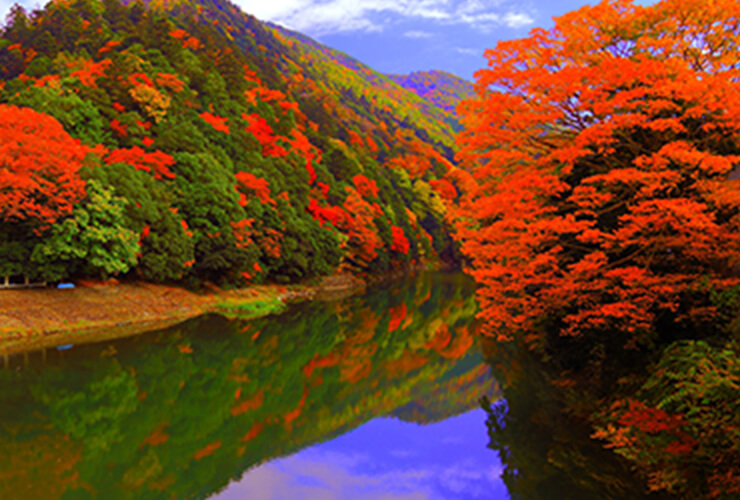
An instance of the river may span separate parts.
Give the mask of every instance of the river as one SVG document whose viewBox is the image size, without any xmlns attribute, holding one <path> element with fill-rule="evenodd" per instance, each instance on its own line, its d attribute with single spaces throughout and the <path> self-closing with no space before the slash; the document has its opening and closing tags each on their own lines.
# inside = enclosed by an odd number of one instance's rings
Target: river
<svg viewBox="0 0 740 500">
<path fill-rule="evenodd" d="M 546 383 L 536 377 L 521 379 L 527 356 L 481 341 L 476 335 L 474 284 L 461 274 L 433 272 L 387 284 L 361 296 L 293 305 L 282 315 L 253 320 L 209 315 L 169 328 L 119 340 L 32 352 L 11 357 L 0 371 L 0 499 L 162 498 L 275 499 L 393 499 L 638 498 L 640 488 L 632 486 L 623 466 L 617 463 L 580 427 L 571 425 L 548 408 Z"/>
</svg>

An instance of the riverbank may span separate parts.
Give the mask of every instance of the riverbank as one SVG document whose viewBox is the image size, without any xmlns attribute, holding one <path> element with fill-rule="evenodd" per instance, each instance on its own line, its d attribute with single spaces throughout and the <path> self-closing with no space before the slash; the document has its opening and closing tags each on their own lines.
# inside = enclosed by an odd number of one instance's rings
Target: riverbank
<svg viewBox="0 0 740 500">
<path fill-rule="evenodd" d="M 346 295 L 362 291 L 367 283 L 347 274 L 328 276 L 316 285 L 257 285 L 247 288 L 225 291 L 214 289 L 197 293 L 180 288 L 146 283 L 83 283 L 71 289 L 53 289 L 49 288 L 0 291 L 0 354 L 11 354 L 45 347 L 92 342 L 133 335 L 172 325 L 203 314 L 214 312 L 242 317 L 259 317 L 281 310 L 287 303 L 313 299 L 338 294 Z"/>
</svg>

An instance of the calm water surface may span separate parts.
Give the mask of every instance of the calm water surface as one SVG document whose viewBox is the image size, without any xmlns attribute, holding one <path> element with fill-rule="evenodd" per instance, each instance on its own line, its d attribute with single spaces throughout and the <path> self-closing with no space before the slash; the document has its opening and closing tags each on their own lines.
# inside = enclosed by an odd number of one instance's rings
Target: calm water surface
<svg viewBox="0 0 740 500">
<path fill-rule="evenodd" d="M 481 396 L 498 397 L 498 388 L 483 357 L 474 329 L 475 306 L 472 283 L 458 274 L 427 273 L 354 298 L 298 305 L 281 315 L 252 321 L 210 315 L 167 329 L 117 341 L 15 355 L 0 372 L 0 499 L 111 498 L 307 498 L 506 498 L 496 453 L 487 448 L 486 414 L 479 405 Z"/>
<path fill-rule="evenodd" d="M 249 499 L 542 499 L 567 500 L 641 498 L 645 487 L 630 477 L 628 469 L 589 437 L 589 428 L 561 414 L 552 388 L 539 367 L 515 347 L 483 341 L 476 336 L 474 285 L 460 274 L 427 273 L 348 299 L 297 305 L 282 315 L 255 320 L 209 315 L 170 328 L 122 340 L 39 351 L 13 356 L 0 366 L 0 499 L 186 499 L 190 498 Z"/>
</svg>

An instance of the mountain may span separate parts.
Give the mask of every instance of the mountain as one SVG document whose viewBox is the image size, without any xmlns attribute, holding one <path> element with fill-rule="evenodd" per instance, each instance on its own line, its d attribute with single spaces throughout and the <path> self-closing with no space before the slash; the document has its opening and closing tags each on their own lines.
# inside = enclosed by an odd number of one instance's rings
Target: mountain
<svg viewBox="0 0 740 500">
<path fill-rule="evenodd" d="M 448 72 L 434 70 L 430 71 L 414 72 L 408 75 L 387 75 L 390 79 L 399 85 L 415 93 L 437 107 L 449 113 L 454 113 L 458 103 L 463 100 L 472 98 L 476 95 L 473 84 Z"/>
<path fill-rule="evenodd" d="M 15 6 L 0 36 L 0 133 L 7 146 L 0 153 L 0 237 L 0 276 L 54 281 L 87 277 L 130 276 L 145 280 L 196 284 L 206 281 L 234 285 L 267 280 L 288 282 L 329 274 L 338 268 L 357 273 L 381 273 L 418 263 L 456 259 L 456 250 L 448 234 L 442 197 L 453 198 L 458 194 L 445 175 L 453 168 L 455 119 L 451 103 L 465 85 L 442 73 L 436 93 L 412 91 L 355 60 L 293 31 L 263 23 L 224 0 L 135 2 L 126 5 L 115 0 L 56 1 L 30 14 Z"/>
<path fill-rule="evenodd" d="M 481 397 L 497 398 L 500 392 L 496 380 L 490 375 L 490 367 L 482 362 L 476 355 L 471 355 L 464 359 L 432 388 L 424 387 L 424 390 L 413 394 L 413 399 L 406 404 L 397 408 L 392 412 L 393 416 L 403 421 L 416 423 L 424 425 L 442 421 L 480 407 Z"/>
</svg>

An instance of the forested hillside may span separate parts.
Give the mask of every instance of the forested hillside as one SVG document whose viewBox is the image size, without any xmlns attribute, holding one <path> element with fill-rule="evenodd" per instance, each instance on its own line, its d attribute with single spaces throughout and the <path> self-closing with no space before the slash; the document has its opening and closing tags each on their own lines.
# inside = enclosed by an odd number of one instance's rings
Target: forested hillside
<svg viewBox="0 0 740 500">
<path fill-rule="evenodd" d="M 443 71 L 418 71 L 407 75 L 388 75 L 392 80 L 405 88 L 411 90 L 421 97 L 448 112 L 454 113 L 461 100 L 474 98 L 476 94 L 472 84 L 454 75 Z"/>
<path fill-rule="evenodd" d="M 455 117 L 448 111 L 346 56 L 301 35 L 264 24 L 225 1 L 121 3 L 116 0 L 56 1 L 31 14 L 14 6 L 0 35 L 0 275 L 52 281 L 89 277 L 128 276 L 155 282 L 242 284 L 267 280 L 285 282 L 329 274 L 339 269 L 360 273 L 381 273 L 424 261 L 455 260 L 455 250 L 446 230 L 444 197 L 456 197 L 457 191 L 442 177 L 453 168 Z"/>
</svg>

